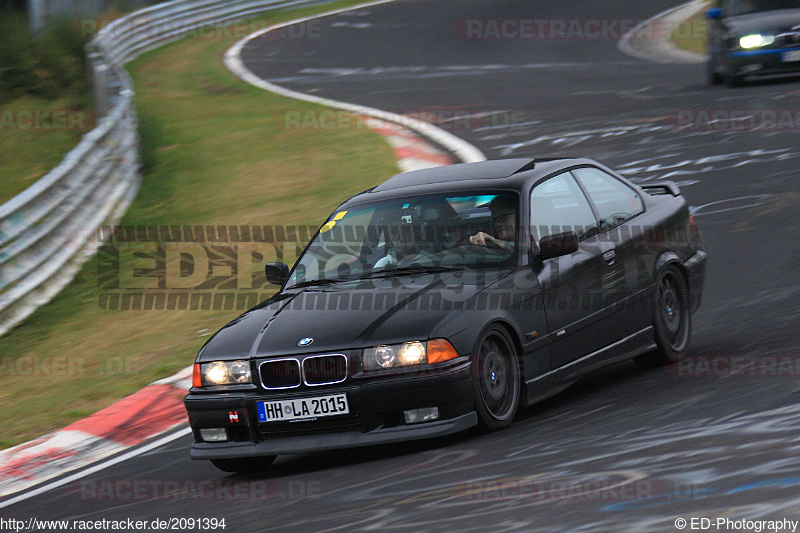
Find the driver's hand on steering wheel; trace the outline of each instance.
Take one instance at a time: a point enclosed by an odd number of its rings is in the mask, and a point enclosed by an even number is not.
[[[505,244],[503,241],[499,240],[487,233],[481,231],[476,234],[469,237],[470,244],[475,245],[490,247],[496,248],[505,249]]]

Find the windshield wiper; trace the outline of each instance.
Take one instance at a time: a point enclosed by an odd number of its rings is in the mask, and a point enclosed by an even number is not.
[[[390,277],[398,275],[404,275],[447,272],[463,270],[467,268],[463,266],[424,265],[413,265],[405,267],[389,268],[364,274],[357,279],[367,279],[381,277]]]
[[[370,272],[354,278],[342,278],[336,279],[326,278],[322,278],[302,281],[288,287],[287,290],[292,289],[318,285],[327,285],[357,280],[361,280],[382,277],[389,277],[397,275],[405,275],[448,272],[452,271],[465,270],[465,266],[410,265],[412,266],[393,268]]]
[[[287,286],[287,290],[297,288],[299,288],[317,285],[330,285],[330,284],[348,281],[350,281],[353,279],[340,279],[320,278],[318,279],[314,279],[302,281],[288,287]]]

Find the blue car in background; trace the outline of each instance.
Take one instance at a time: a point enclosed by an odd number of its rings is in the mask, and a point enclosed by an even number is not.
[[[708,70],[711,84],[725,83],[732,87],[739,85],[748,77],[800,73],[800,0],[717,0],[717,6],[705,13],[710,20],[709,31],[709,59]]]

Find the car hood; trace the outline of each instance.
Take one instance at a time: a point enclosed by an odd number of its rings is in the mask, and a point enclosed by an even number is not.
[[[800,25],[800,9],[786,9],[781,10],[748,14],[733,17],[726,19],[726,23],[729,27],[731,31],[738,35],[744,35],[754,33],[777,33],[789,31],[794,27]]]
[[[240,316],[225,326],[207,342],[198,355],[198,361],[252,357],[264,357],[335,351],[430,338],[437,325],[450,314],[459,310],[465,302],[509,273],[511,269],[503,271],[471,271],[349,282],[280,293]],[[303,338],[313,338],[312,343],[304,347],[297,346]]]

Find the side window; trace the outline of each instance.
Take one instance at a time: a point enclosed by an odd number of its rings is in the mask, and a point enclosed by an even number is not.
[[[537,243],[542,237],[573,230],[580,238],[592,236],[596,232],[597,222],[588,202],[569,171],[549,179],[535,187],[531,194],[531,212],[530,221],[532,235]]]
[[[601,224],[601,228],[610,226],[626,220],[642,212],[643,208],[641,199],[635,190],[602,170],[592,167],[584,167],[572,171],[586,191],[597,209]]]

